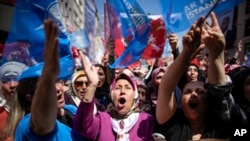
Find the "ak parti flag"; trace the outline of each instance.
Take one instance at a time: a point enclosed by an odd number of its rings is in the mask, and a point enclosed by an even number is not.
[[[177,33],[183,31],[187,29],[199,18],[208,14],[209,10],[210,11],[217,1],[218,0],[159,0],[160,5],[162,9],[162,15],[163,15],[167,30],[172,32],[173,33]],[[219,2],[213,10],[215,14],[219,14],[238,5],[240,3],[246,0],[219,0]]]
[[[65,27],[62,22],[61,23],[62,18],[57,0],[18,0],[15,9],[13,17],[10,27],[9,34],[4,48],[3,55],[3,63],[10,61],[17,61],[25,64],[30,67],[35,65],[37,70],[42,70],[43,66],[43,53],[45,42],[44,20],[49,19],[53,20],[56,25],[57,23],[58,29],[59,53],[61,58],[60,63],[61,70],[63,70],[66,72],[61,72],[59,77],[66,77],[65,74],[69,76],[73,73],[74,67],[70,49],[70,43],[68,35]],[[63,68],[68,67],[67,71]],[[61,62],[66,60],[67,57],[66,62]],[[31,72],[29,75],[32,76]],[[66,64],[66,66],[62,66]]]

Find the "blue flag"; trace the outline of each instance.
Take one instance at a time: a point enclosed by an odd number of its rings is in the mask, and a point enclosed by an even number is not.
[[[4,61],[16,61],[24,63],[28,66],[32,66],[38,63],[43,62],[43,53],[45,42],[44,20],[48,19],[52,19],[58,27],[58,31],[59,47],[60,57],[71,55],[70,43],[66,29],[61,21],[62,18],[57,0],[18,0],[16,4],[15,10],[10,28],[9,34],[4,48],[3,57]],[[67,72],[69,75],[73,72]]]
[[[60,71],[59,78],[62,79],[69,80],[71,77],[71,72],[74,72],[74,61],[72,59],[71,55],[70,55],[60,58]],[[24,70],[20,76],[18,78],[19,80],[24,78],[39,77],[41,76],[44,64],[44,62],[40,62],[36,64],[32,66],[31,66]]]
[[[175,33],[183,31],[189,28],[196,20],[202,16],[206,16],[208,13],[212,8],[217,1],[218,0],[184,0],[186,1],[180,0],[159,0],[162,10],[162,12],[168,31],[171,31]],[[224,11],[234,7],[235,6],[244,1],[245,0],[220,0],[219,2],[214,9],[215,14],[219,14]]]
[[[117,20],[113,20],[119,25],[113,25],[112,21],[110,21],[111,27],[111,28],[116,27],[120,27],[122,32],[121,34],[124,40],[125,50],[123,53],[110,67],[115,68],[123,68],[128,66],[134,63],[139,60],[142,54],[148,43],[149,36],[150,30],[150,26],[149,19],[140,6],[136,1],[137,0],[125,0],[121,1],[113,0],[107,0],[107,4],[109,8],[113,10],[116,14],[111,15],[113,16],[115,15],[119,17],[112,17],[112,19],[119,19]]]

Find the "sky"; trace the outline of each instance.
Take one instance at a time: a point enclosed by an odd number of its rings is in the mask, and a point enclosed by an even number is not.
[[[156,14],[157,15],[161,14],[161,9],[159,4],[159,0],[137,0],[137,1],[142,8],[146,14],[149,13],[153,14],[152,15]],[[104,6],[103,5],[106,0],[94,0],[97,6],[98,12],[100,16],[103,16],[104,12],[104,8],[103,8]]]

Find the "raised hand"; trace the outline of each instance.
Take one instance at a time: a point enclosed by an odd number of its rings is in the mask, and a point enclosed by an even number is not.
[[[208,23],[205,22],[204,24],[203,33],[202,37],[206,47],[209,51],[209,54],[213,55],[215,52],[215,55],[223,52],[226,45],[224,34],[222,32],[219,26],[216,16],[212,11],[210,15],[212,23],[211,27]]]
[[[194,23],[187,33],[183,36],[182,45],[183,43],[183,50],[188,51],[194,52],[198,47],[199,49],[199,47],[201,43],[202,26],[202,24],[204,20],[204,18],[202,17],[195,23]]]
[[[176,49],[177,48],[178,38],[176,34],[170,34],[168,37],[170,46],[171,46],[172,51]]]
[[[98,84],[99,79],[98,76],[98,69],[94,66],[91,65],[88,61],[86,57],[87,57],[81,50],[80,53],[83,69],[84,68],[86,74],[90,85],[97,86]]]
[[[58,30],[56,25],[54,24],[52,20],[47,20],[44,22],[45,28],[45,34],[46,38],[44,52],[44,70],[42,71],[48,71],[51,75],[53,77],[57,78],[58,75],[60,71],[59,62],[58,42],[57,33],[58,33],[57,30]]]

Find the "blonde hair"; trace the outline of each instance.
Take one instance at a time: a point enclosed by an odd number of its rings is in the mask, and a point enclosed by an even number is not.
[[[18,98],[18,97],[17,93],[15,93],[12,101],[10,107],[11,105],[11,108],[7,121],[6,125],[4,129],[4,134],[5,132],[6,137],[14,137],[16,128],[19,122],[23,116],[24,116],[25,112],[20,105]]]

